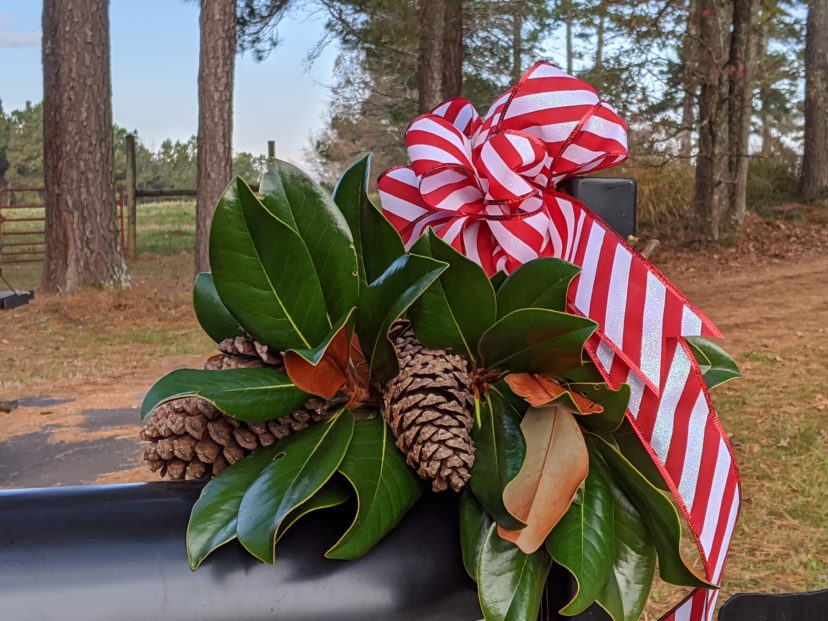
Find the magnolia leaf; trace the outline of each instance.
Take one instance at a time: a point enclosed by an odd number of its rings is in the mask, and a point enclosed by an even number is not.
[[[187,554],[191,568],[195,570],[211,552],[237,537],[237,515],[243,497],[249,487],[262,471],[278,455],[279,445],[273,445],[256,452],[230,466],[206,484],[192,510],[187,528],[186,541]]]
[[[581,364],[584,343],[594,331],[597,324],[591,320],[561,312],[542,309],[524,309],[515,311],[498,320],[481,338],[479,348],[483,366],[488,369],[495,369],[505,372],[528,372],[556,376]]]
[[[491,276],[490,281],[495,291],[497,292],[507,278],[507,273],[500,271]]]
[[[496,525],[492,524],[482,545],[479,557],[477,579],[480,605],[486,621],[526,621],[538,618],[542,594],[551,565],[549,557],[545,550],[541,549],[531,554],[526,554],[517,547],[498,536]]]
[[[521,421],[521,429],[526,442],[526,455],[523,466],[517,476],[506,486],[503,496],[504,505],[511,514],[526,524],[522,530],[508,530],[502,527],[497,528],[501,537],[516,544],[524,552],[531,553],[537,550],[570,506],[577,491],[587,475],[589,467],[589,457],[580,428],[573,415],[564,408],[557,405],[539,409],[529,408]]]
[[[225,414],[239,420],[251,422],[271,420],[291,413],[307,401],[309,395],[300,389],[285,375],[269,368],[248,368],[219,371],[186,369],[178,369],[161,378],[147,393],[141,407],[141,418],[145,418],[157,405],[169,400],[187,396],[197,396],[209,402]]]
[[[578,366],[563,373],[562,375],[567,381],[582,383],[600,383],[605,380],[592,361],[585,361]]]
[[[650,454],[646,449],[629,421],[625,419],[622,424],[611,436],[612,442],[629,462],[655,486],[669,493],[669,486]]]
[[[592,467],[591,461],[589,472],[580,491],[581,498],[579,503],[573,503],[546,540],[546,548],[553,560],[567,569],[576,579],[577,591],[572,600],[560,610],[563,615],[576,615],[586,610],[596,599],[611,572],[615,555],[614,536],[614,517],[612,493],[608,485]]]
[[[475,447],[475,461],[471,471],[470,487],[477,499],[498,524],[510,529],[520,529],[526,525],[513,516],[505,507],[503,501],[504,488],[516,477],[524,461],[526,446],[520,425],[520,416],[506,399],[492,387],[482,399],[475,398],[476,417],[477,421],[472,431],[472,437]]]
[[[384,382],[397,375],[399,368],[395,349],[388,336],[391,326],[408,308],[439,276],[447,267],[446,263],[414,254],[408,254],[400,257],[392,263],[384,273],[361,292],[356,322],[356,330],[363,350],[369,362],[371,379],[377,382]]]
[[[553,380],[535,374],[517,373],[507,375],[504,379],[514,393],[522,397],[533,407],[541,407],[555,402],[559,405],[566,407],[575,414],[587,415],[603,413],[603,407],[580,394],[569,390]]]
[[[336,325],[320,346],[311,350],[290,350],[284,353],[283,360],[286,373],[302,391],[327,399],[331,399],[348,384],[351,346],[351,339],[347,323],[353,312],[352,308]]]
[[[472,579],[477,580],[480,554],[484,543],[493,524],[493,520],[489,514],[478,501],[469,489],[465,488],[461,492],[459,502],[459,514],[461,553],[465,570]]]
[[[319,510],[335,507],[343,504],[349,500],[352,495],[348,485],[344,482],[336,478],[331,478],[325,485],[308,500],[288,514],[280,525],[276,532],[275,539],[277,543],[296,522],[309,513]]]
[[[572,383],[567,386],[572,393],[579,393],[603,408],[603,412],[582,419],[581,423],[589,430],[600,433],[614,433],[624,421],[630,397],[630,387],[626,384],[621,385],[617,390],[612,390],[603,382],[597,383]]]
[[[522,265],[503,282],[497,291],[498,319],[516,310],[528,308],[536,308],[560,311],[565,311],[568,286],[571,281],[581,270],[574,265],[555,258],[539,258]]]
[[[193,305],[197,319],[202,328],[215,342],[219,343],[225,339],[245,334],[238,322],[222,302],[215,287],[212,274],[208,272],[203,272],[198,275],[195,281],[193,292]]]
[[[354,420],[350,411],[342,410],[325,422],[313,426],[279,443],[280,457],[266,466],[246,491],[239,507],[237,523],[237,532],[240,543],[255,557],[264,562],[272,564],[275,558],[275,540],[277,531],[289,514],[311,498],[333,475],[345,455],[353,433]]]
[[[708,388],[711,389],[728,381],[743,376],[733,358],[723,349],[713,342],[703,337],[686,337],[686,341],[700,365],[704,359],[707,368],[703,369],[703,376]]]
[[[616,481],[641,514],[657,551],[660,576],[668,583],[699,588],[711,588],[710,584],[693,568],[686,562],[681,553],[681,520],[675,507],[669,496],[654,485],[622,455],[620,451],[598,435],[588,433],[586,439],[591,453],[600,453],[614,474]]]
[[[355,425],[353,437],[347,453],[338,470],[350,483],[356,492],[358,503],[357,512],[351,525],[338,541],[326,552],[325,557],[337,559],[356,559],[367,553],[395,527],[424,492],[424,483],[405,462],[404,456],[396,447],[385,421],[380,416],[370,419],[358,421]]]
[[[474,363],[480,337],[495,322],[497,310],[494,289],[482,268],[444,242],[430,228],[412,247],[411,251],[444,262],[449,266],[412,306],[409,314],[418,339],[428,347],[452,350],[465,356]]]
[[[370,155],[366,155],[348,168],[339,180],[333,193],[333,199],[344,216],[351,231],[358,259],[358,273],[363,288],[381,276],[394,261],[405,253],[403,242],[393,225],[383,216],[371,202],[367,193],[370,180]]]
[[[637,621],[641,617],[651,589],[656,563],[656,553],[645,523],[641,515],[617,483],[613,471],[609,469],[601,457],[592,452],[590,463],[590,477],[594,473],[601,478],[611,493],[613,509],[613,523],[612,530],[613,542],[612,569],[596,597],[598,604],[608,612],[614,621]]]
[[[322,341],[330,329],[322,287],[306,244],[292,226],[276,217],[263,205],[244,181],[238,178],[230,184],[218,203],[213,218],[210,235],[210,259],[215,286],[222,301],[246,331],[258,341],[277,351],[293,348],[310,348]]]
[[[260,188],[263,204],[277,218],[292,226],[304,243],[312,261],[320,284],[330,318],[342,317],[357,303],[359,287],[357,257],[349,227],[341,212],[326,191],[297,167],[281,160],[269,160],[267,168],[261,179]]]

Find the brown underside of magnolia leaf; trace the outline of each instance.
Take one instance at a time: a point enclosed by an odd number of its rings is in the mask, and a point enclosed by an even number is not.
[[[589,465],[589,457],[580,427],[571,412],[559,406],[552,406],[544,408],[529,408],[521,423],[521,429],[526,440],[526,456],[520,472],[506,487],[503,494],[504,505],[511,514],[526,524],[525,528],[513,531],[498,527],[498,533],[502,538],[515,544],[527,554],[537,550],[569,507],[579,487],[587,476]]]
[[[536,374],[522,373],[515,373],[506,375],[505,380],[514,393],[522,397],[533,407],[541,407],[568,392],[579,411],[572,413],[585,415],[602,413],[604,409],[602,405],[595,403],[581,394],[571,391],[554,381]]]

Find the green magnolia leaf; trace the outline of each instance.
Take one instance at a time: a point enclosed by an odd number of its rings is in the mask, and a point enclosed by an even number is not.
[[[193,292],[193,304],[196,316],[202,329],[218,344],[225,339],[243,335],[244,331],[220,299],[210,272],[203,272],[198,275],[195,281]]]
[[[581,502],[572,504],[546,540],[546,547],[553,560],[567,569],[575,577],[577,584],[577,593],[571,601],[560,610],[563,615],[576,615],[586,610],[596,599],[611,572],[615,553],[614,544],[613,500],[609,486],[592,467],[581,489]]]
[[[616,481],[641,514],[656,548],[660,575],[665,581],[678,585],[705,588],[712,587],[686,563],[681,554],[681,521],[678,513],[669,496],[655,486],[614,447],[595,434],[584,434],[592,456],[596,451],[605,460],[615,476]]]
[[[723,349],[713,342],[703,337],[686,337],[687,342],[700,365],[706,367],[702,369],[705,382],[710,390],[711,389],[728,381],[742,376],[733,358]]]
[[[449,266],[412,306],[409,313],[418,339],[428,347],[452,350],[465,356],[472,361],[476,359],[477,345],[481,335],[495,322],[497,311],[494,289],[482,268],[444,242],[430,229],[412,246],[412,252],[446,262]]]
[[[397,375],[399,368],[395,350],[387,335],[391,326],[408,308],[439,276],[447,267],[446,263],[414,254],[402,256],[395,260],[381,276],[367,287],[361,291],[356,322],[356,329],[364,354],[369,362],[372,380],[383,382]]]
[[[568,388],[582,394],[595,403],[603,407],[604,411],[598,414],[593,414],[578,420],[589,430],[601,433],[611,433],[617,430],[624,421],[630,395],[630,386],[625,384],[621,385],[618,390],[612,390],[604,382],[599,383],[570,383]]]
[[[263,205],[277,218],[293,227],[305,244],[314,265],[331,318],[339,318],[355,306],[359,291],[358,268],[356,252],[348,224],[332,199],[320,186],[298,168],[284,161],[270,160],[266,171],[261,179],[260,190]]]
[[[506,486],[519,473],[525,457],[526,445],[520,426],[520,415],[511,405],[507,399],[493,388],[480,399],[475,398],[475,407],[478,414],[476,423],[472,431],[472,438],[475,444],[475,461],[471,471],[470,487],[477,499],[498,524],[510,530],[522,529],[526,525],[510,514],[503,504],[503,491]]]
[[[370,177],[370,155],[366,155],[348,168],[339,180],[333,194],[333,199],[344,216],[351,231],[358,259],[358,270],[361,283],[365,286],[380,277],[394,260],[405,253],[401,238],[393,226],[377,209],[371,202],[367,193]]]
[[[256,340],[278,351],[293,348],[310,348],[320,342],[331,328],[320,281],[305,243],[291,225],[279,219],[266,209],[244,181],[237,177],[226,190],[215,209],[210,236],[210,258],[215,286],[223,302],[233,315]]]
[[[276,531],[275,539],[277,543],[296,522],[306,515],[315,511],[339,506],[348,501],[352,495],[348,485],[344,482],[332,477],[325,485],[308,500],[289,513]]]
[[[665,491],[669,491],[669,487],[658,469],[628,420],[624,420],[621,425],[611,436],[612,441],[625,458],[655,486]]]
[[[598,604],[608,612],[614,621],[637,621],[641,617],[651,589],[656,563],[656,553],[642,516],[617,484],[613,471],[609,469],[601,457],[592,453],[591,458],[591,473],[601,478],[612,496],[613,518],[612,532],[613,542],[612,569],[596,597]]]
[[[206,484],[192,510],[187,528],[186,545],[190,566],[194,570],[217,548],[237,537],[237,515],[244,494],[261,472],[278,455],[278,445],[273,446],[262,449],[230,466]]]
[[[356,559],[367,553],[389,532],[396,526],[424,492],[424,483],[405,462],[403,455],[396,447],[387,426],[381,417],[357,421],[348,451],[338,470],[351,484],[356,492],[358,503],[357,512],[353,522],[337,543],[326,552],[325,557],[337,559]]]
[[[472,579],[476,580],[478,575],[478,562],[483,545],[493,524],[492,518],[477,500],[470,489],[466,488],[461,491],[459,502],[459,516],[461,551],[465,570]]]
[[[495,291],[497,292],[507,278],[507,273],[500,271],[491,276],[490,281]]]
[[[330,346],[332,341],[352,317],[356,309],[354,307],[336,321],[330,331],[320,343],[316,347],[308,348],[293,349],[287,350],[297,354],[314,366],[320,362]]]
[[[292,511],[310,499],[333,475],[346,453],[354,429],[354,420],[350,411],[342,410],[327,421],[313,426],[279,443],[281,457],[267,465],[249,487],[240,504],[237,522],[238,541],[254,556],[265,563],[273,563],[275,556],[275,538],[278,529]]]
[[[479,601],[486,621],[524,621],[538,618],[541,598],[551,563],[547,552],[542,548],[530,555],[525,554],[513,544],[502,539],[497,532],[497,527],[494,523],[489,530],[480,552],[477,581]]]
[[[516,310],[531,308],[539,308],[560,311],[566,311],[566,300],[569,283],[580,271],[578,267],[562,260],[551,258],[539,258],[524,264],[508,277],[499,288],[497,294],[497,310],[499,319]]]
[[[141,418],[145,418],[153,408],[165,401],[186,396],[199,396],[212,404],[224,413],[236,419],[251,422],[271,420],[291,413],[308,401],[309,395],[297,388],[286,375],[269,368],[250,368],[219,371],[187,369],[178,369],[161,378],[150,390],[145,397],[141,407]]]
[[[589,361],[585,361],[579,366],[565,372],[563,375],[566,379],[572,382],[583,383],[600,383],[604,381],[604,378],[593,363]]]
[[[485,368],[498,370],[502,372],[529,372],[541,374],[558,375],[581,364],[583,345],[598,325],[591,320],[561,312],[543,309],[521,309],[513,312],[498,320],[480,339],[479,352]]]

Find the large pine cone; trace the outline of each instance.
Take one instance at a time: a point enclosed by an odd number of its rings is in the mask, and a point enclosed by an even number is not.
[[[472,377],[469,362],[462,356],[428,348],[418,341],[409,325],[401,322],[396,325],[391,334],[398,352],[401,372],[385,386],[385,415],[397,440],[396,444],[405,456],[408,463],[425,480],[432,481],[432,489],[437,492],[450,488],[459,492],[470,478],[470,470],[474,462],[474,445],[470,435],[473,424],[472,410],[473,406]]]
[[[281,356],[270,351],[267,346],[244,337],[239,337],[224,339],[218,346],[221,353],[214,355],[205,363],[204,368],[210,370],[223,370],[240,368],[273,367],[282,371],[283,367]]]
[[[201,479],[217,475],[226,467],[254,452],[326,418],[329,412],[323,399],[312,398],[303,407],[291,414],[271,421],[256,423],[243,422],[224,415],[210,403],[198,397],[190,396],[165,402],[156,407],[145,420],[141,432],[141,438],[146,441],[144,458],[149,468],[170,479]]]

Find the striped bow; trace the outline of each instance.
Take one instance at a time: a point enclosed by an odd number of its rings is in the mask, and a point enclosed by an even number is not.
[[[499,97],[482,120],[467,99],[450,100],[412,121],[405,134],[411,165],[388,169],[377,180],[383,210],[409,248],[429,226],[451,246],[479,263],[490,276],[499,271],[509,272],[537,257],[557,257],[582,268],[568,291],[569,311],[594,319],[599,325],[586,350],[610,386],[630,384],[631,396],[627,417],[670,488],[693,533],[710,583],[718,584],[739,508],[740,486],[732,449],[715,413],[700,369],[683,336],[722,336],[713,323],[647,261],[580,202],[557,189],[565,179],[619,164],[627,158],[627,126],[593,88],[546,62],[536,63],[516,85]],[[717,590],[696,590],[673,609],[664,619],[708,620],[713,618]]]

